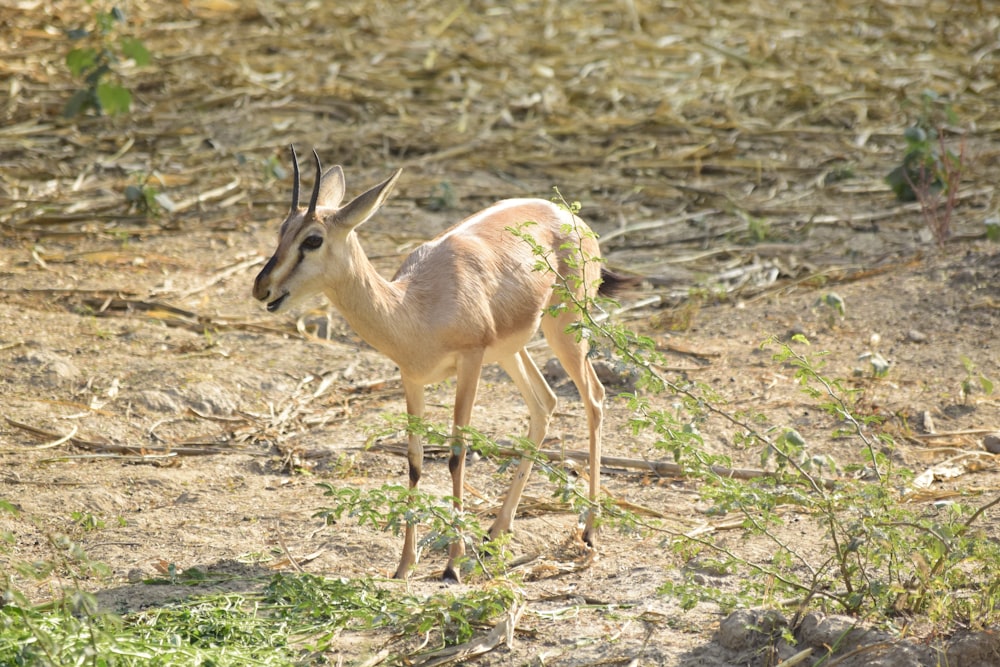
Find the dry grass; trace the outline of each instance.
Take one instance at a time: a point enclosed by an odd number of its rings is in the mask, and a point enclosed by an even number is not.
[[[606,249],[613,264],[683,288],[699,280],[722,289],[764,289],[776,279],[793,279],[894,259],[927,245],[915,205],[897,205],[881,178],[902,158],[902,130],[915,119],[923,91],[932,90],[953,108],[970,155],[955,220],[956,239],[983,235],[983,219],[997,208],[989,172],[997,163],[1000,96],[995,2],[687,2],[659,3],[643,0],[509,3],[449,2],[234,3],[224,0],[179,2],[126,2],[127,31],[143,40],[156,59],[147,69],[118,68],[138,102],[128,117],[59,117],[75,86],[62,61],[70,44],[63,31],[88,24],[91,7],[76,2],[7,2],[0,9],[10,37],[0,70],[7,82],[0,133],[0,216],[5,236],[26,240],[53,235],[153,233],[157,228],[226,228],[275,215],[288,182],[276,183],[265,167],[289,143],[318,147],[327,159],[343,162],[358,183],[405,165],[404,195],[423,208],[451,204],[465,212],[498,197],[522,193],[545,196],[552,186],[585,204],[585,212],[608,239]],[[169,196],[175,209],[151,221],[135,214],[122,194],[127,186],[146,183]],[[841,234],[847,224],[859,234]]]

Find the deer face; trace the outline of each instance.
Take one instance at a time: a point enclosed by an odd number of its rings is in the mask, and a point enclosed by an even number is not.
[[[324,176],[318,155],[314,152],[316,176],[308,208],[303,210],[299,207],[300,173],[295,150],[292,146],[294,181],[290,213],[280,227],[278,247],[256,278],[253,291],[254,298],[266,302],[268,311],[278,312],[322,290],[324,250],[327,232],[324,220],[330,213],[335,213],[344,193],[343,172],[339,166],[332,168]]]
[[[325,240],[325,228],[311,216],[307,217],[303,211],[295,211],[283,222],[277,249],[256,278],[253,290],[254,297],[266,303],[267,311],[278,312],[322,291],[322,269],[323,265],[322,250]]]

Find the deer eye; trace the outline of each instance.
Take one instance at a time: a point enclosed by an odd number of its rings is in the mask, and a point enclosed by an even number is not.
[[[323,242],[323,237],[318,235],[310,235],[302,241],[301,247],[306,250],[313,250],[317,249],[322,246]]]

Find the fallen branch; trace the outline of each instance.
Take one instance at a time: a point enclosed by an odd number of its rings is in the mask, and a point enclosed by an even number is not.
[[[92,440],[76,435],[76,426],[69,434],[62,434],[17,421],[9,417],[5,417],[6,422],[10,425],[47,440],[58,440],[58,443],[49,443],[41,447],[46,448],[67,442],[96,453],[115,454],[154,458],[161,458],[165,456],[193,456],[240,453],[255,456],[267,456],[267,453],[229,447],[207,446],[194,446],[198,441],[187,441],[186,445],[175,446],[169,445],[160,447],[120,445],[101,440]]]
[[[655,461],[609,456],[602,456],[600,462],[602,467],[628,469],[649,472],[666,477],[685,477],[687,473],[684,467],[678,464],[665,461]],[[773,478],[784,478],[788,474],[759,469],[735,468],[713,465],[710,470],[719,476],[747,480],[766,477]],[[585,462],[589,461],[589,453],[581,451],[540,449],[536,452],[550,461],[571,461]],[[394,445],[383,443],[376,443],[371,447],[399,455],[406,455],[406,445]],[[450,453],[449,447],[424,445],[425,455],[434,453],[442,455]],[[511,448],[499,448],[495,454],[505,457],[521,457],[525,453]],[[830,489],[839,481],[834,479],[816,478],[818,482]]]
[[[912,434],[907,437],[917,440],[923,440],[944,439],[958,436],[975,435],[985,435],[1000,432],[1000,427],[995,428],[975,429],[968,429],[955,431],[920,434]]]

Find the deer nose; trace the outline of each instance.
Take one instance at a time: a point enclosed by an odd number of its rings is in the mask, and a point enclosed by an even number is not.
[[[273,255],[257,276],[254,282],[253,295],[258,300],[263,301],[267,300],[271,294],[271,290],[268,283],[271,272],[275,264],[275,258]]]

